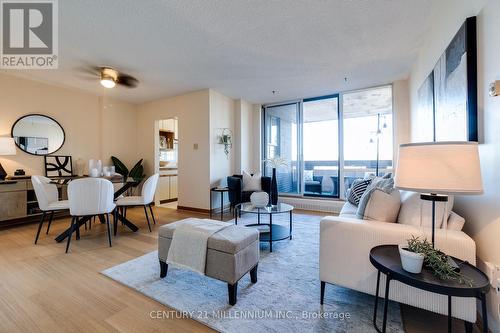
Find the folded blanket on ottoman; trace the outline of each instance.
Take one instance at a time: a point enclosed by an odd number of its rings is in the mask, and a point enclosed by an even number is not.
[[[205,219],[193,219],[187,219],[180,225],[174,231],[167,259],[167,263],[176,266],[194,271],[204,275],[205,273],[207,246],[208,239],[214,234],[233,224]]]

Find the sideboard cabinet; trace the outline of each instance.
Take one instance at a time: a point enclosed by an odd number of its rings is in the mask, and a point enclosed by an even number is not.
[[[32,185],[30,177],[26,179],[21,179],[0,181],[0,227],[9,226],[14,224],[27,223],[36,220],[41,213]],[[67,199],[66,186],[58,186],[59,190],[59,196],[61,200]]]

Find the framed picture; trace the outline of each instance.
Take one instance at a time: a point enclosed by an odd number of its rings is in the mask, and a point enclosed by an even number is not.
[[[419,142],[440,141],[478,141],[477,104],[477,52],[476,17],[471,17],[466,20],[439,59],[433,70],[422,84],[418,91],[417,128],[416,138]]]
[[[418,99],[416,125],[417,131],[415,140],[418,142],[431,142],[435,140],[434,111],[434,79],[432,71],[426,79],[422,84],[419,89],[417,93]]]
[[[44,156],[45,166],[45,173],[46,177],[66,177],[73,176],[72,163],[72,156],[47,155]]]
[[[467,19],[450,43],[438,61],[433,71],[434,83],[434,109],[435,141],[478,141],[477,116],[477,52],[476,29],[476,18],[472,17]]]

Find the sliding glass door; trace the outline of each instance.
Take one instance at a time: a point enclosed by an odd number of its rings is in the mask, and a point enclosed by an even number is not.
[[[338,95],[334,95],[323,97],[303,100],[303,143],[302,147],[303,151],[303,194],[309,196],[327,196],[338,197],[339,193],[339,116],[339,110]]]
[[[287,161],[289,167],[279,169],[277,175],[278,187],[281,194],[329,197],[344,197],[345,190],[349,188],[354,179],[376,175],[380,176],[392,172],[393,142],[392,87],[389,85],[351,92],[301,100],[297,102],[274,105],[264,107],[263,154],[264,159],[280,157]],[[267,163],[263,174],[270,176],[272,171]]]
[[[392,104],[392,86],[384,86],[343,94],[343,143],[344,163],[343,168],[344,186],[347,190],[356,178],[365,178],[371,176],[381,176],[387,173],[392,173],[393,145]]]
[[[272,159],[278,157],[282,158],[287,162],[288,167],[281,167],[277,169],[277,177],[278,189],[280,193],[295,194],[299,194],[299,169],[300,165],[298,157],[298,136],[299,110],[300,106],[299,103],[290,103],[282,105],[272,106],[265,107],[264,118],[265,137],[264,140],[265,145],[264,154],[264,159]],[[270,176],[272,172],[271,166],[265,162],[264,174]]]

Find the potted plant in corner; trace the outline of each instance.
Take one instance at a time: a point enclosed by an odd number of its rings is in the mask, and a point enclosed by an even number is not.
[[[289,167],[287,162],[286,159],[276,156],[276,157],[267,159],[263,162],[270,164],[268,165],[272,167],[271,192],[271,205],[277,205],[278,201],[278,189],[276,175],[276,170],[281,166]]]

